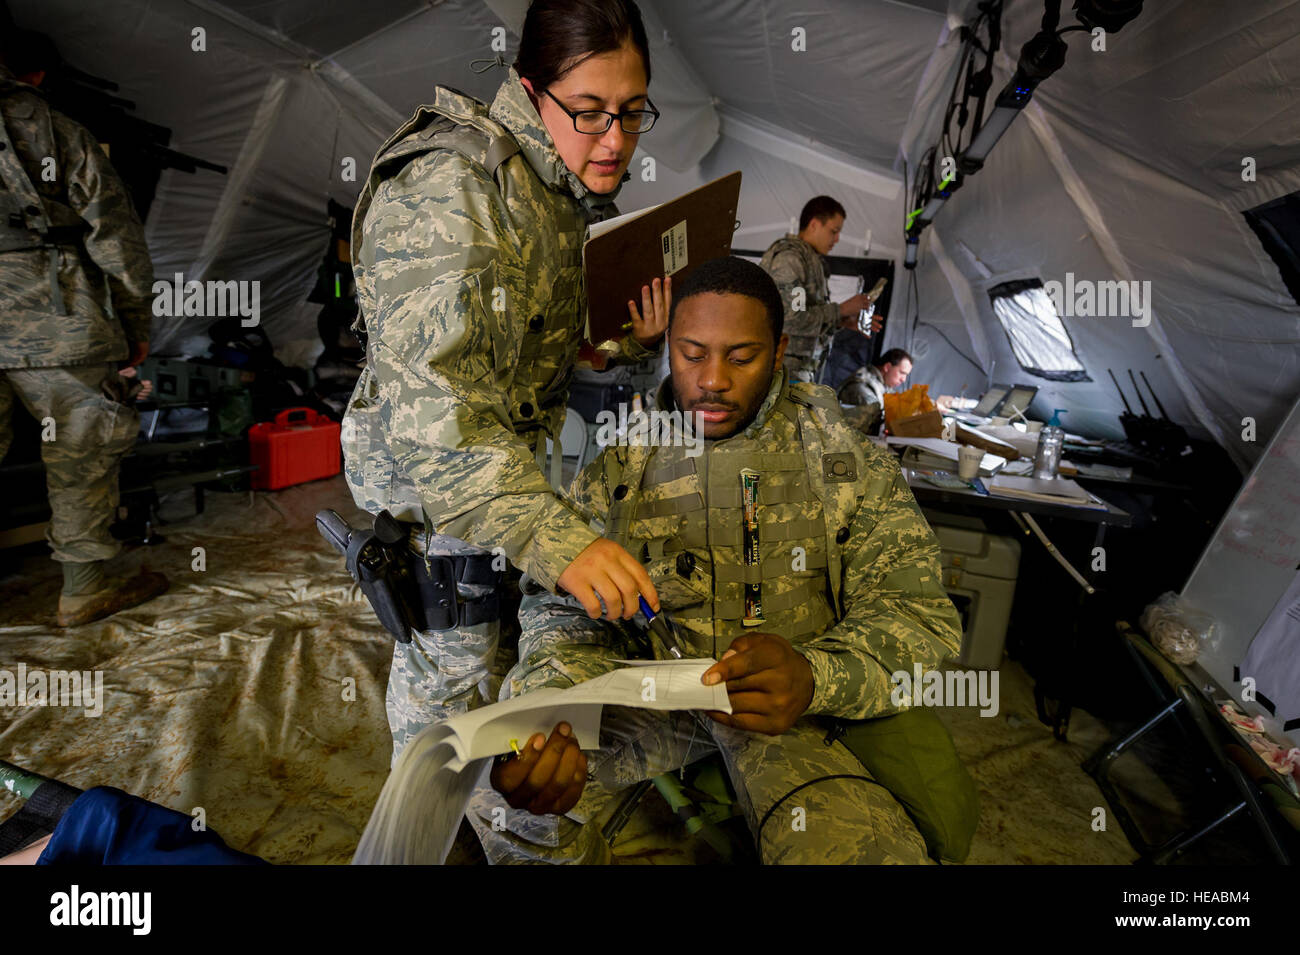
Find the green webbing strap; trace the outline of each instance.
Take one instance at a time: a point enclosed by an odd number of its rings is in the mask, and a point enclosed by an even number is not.
[[[638,513],[642,518],[671,516],[704,510],[704,503],[702,497],[699,493],[692,493],[671,498],[647,502],[641,501],[638,508]]]
[[[759,506],[782,504],[796,504],[814,500],[814,496],[804,482],[777,483],[760,481],[758,492],[758,502]],[[742,488],[738,485],[712,489],[710,496],[713,504],[720,507],[737,508],[742,506]],[[800,475],[804,471],[801,464]],[[764,471],[763,478],[768,477]]]
[[[653,487],[661,484],[697,473],[694,458],[687,456],[683,457],[652,469],[647,468],[644,475],[644,482]]]
[[[726,546],[719,545],[719,541],[731,540],[736,548],[742,547],[741,528],[742,521],[740,514],[723,511],[715,514],[716,520],[712,522],[712,540],[709,536],[709,528],[702,522],[688,522],[678,533],[685,547]],[[760,526],[760,539],[767,543],[797,540],[802,538],[821,539],[825,534],[825,523],[820,516],[815,518],[802,518],[788,521],[764,523]]]
[[[777,595],[770,595],[765,592],[762,597],[762,608],[765,616],[786,611],[813,603],[814,599],[822,593],[822,589],[815,578],[802,578],[798,584],[790,590]],[[744,598],[715,600],[713,605],[715,618],[741,620],[744,615]]]
[[[783,452],[771,452],[763,451],[762,456],[762,466],[761,473],[765,476],[781,472],[801,472],[806,468],[805,456],[799,453]],[[733,453],[727,453],[726,457],[731,457]]]
[[[720,583],[754,583],[787,575],[790,571],[793,558],[789,553],[777,555],[764,560],[760,567],[752,567],[726,564],[713,566],[713,579]],[[826,565],[825,555],[818,550],[806,554],[806,569],[811,570],[823,569]],[[750,571],[756,572],[751,577]]]
[[[811,417],[812,411],[805,409],[800,413],[796,424],[799,440],[804,449],[812,492],[822,504],[823,525],[821,531],[825,541],[827,560],[827,575],[830,585],[834,618],[837,623],[844,616],[842,590],[842,570],[841,545],[835,538],[838,531],[840,518],[845,516],[833,511],[834,495],[828,490],[821,464],[824,449],[823,438],[828,431],[820,427],[804,428],[806,416]]]

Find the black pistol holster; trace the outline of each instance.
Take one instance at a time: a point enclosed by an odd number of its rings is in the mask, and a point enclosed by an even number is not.
[[[500,591],[506,572],[493,569],[493,554],[453,556],[413,554],[409,544],[410,525],[401,523],[385,510],[376,515],[372,529],[354,528],[332,509],[317,513],[318,531],[344,556],[349,573],[358,584],[382,623],[400,643],[410,643],[412,630],[443,631],[498,619],[501,611]],[[481,597],[463,598],[458,593],[457,584],[490,587],[491,592]]]
[[[440,631],[494,621],[500,617],[500,590],[506,572],[493,569],[494,555],[421,555],[411,554],[411,569],[423,614],[424,630]],[[492,587],[490,594],[475,598],[463,598],[458,593],[457,584]]]

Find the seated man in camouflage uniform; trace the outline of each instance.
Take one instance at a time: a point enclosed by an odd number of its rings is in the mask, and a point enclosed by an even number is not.
[[[847,414],[852,424],[866,433],[875,434],[884,418],[883,399],[885,392],[902,386],[911,372],[913,363],[912,356],[902,348],[894,348],[885,352],[877,363],[861,367],[839,388],[838,397],[842,405],[854,406]]]
[[[719,658],[704,681],[725,681],[734,711],[729,715],[606,708],[599,752],[583,755],[565,724],[530,739],[520,755],[495,764],[489,788],[476,792],[468,814],[491,861],[608,861],[609,849],[593,820],[620,789],[720,750],[764,862],[923,863],[926,844],[900,805],[827,730],[817,717],[861,719],[891,714],[891,673],[936,665],[958,650],[961,628],[940,582],[939,545],[917,507],[895,461],[843,422],[833,393],[821,386],[789,383],[782,369],[782,304],[775,284],[761,269],[737,258],[706,262],[676,290],[669,333],[672,378],[659,392],[661,406],[689,411],[703,430],[704,447],[671,441],[607,448],[575,483],[574,502],[600,532],[626,545],[645,565],[666,611],[679,625],[687,656]],[[523,599],[519,661],[506,679],[509,696],[547,686],[566,687],[594,677],[635,652],[626,632],[588,616],[577,599],[536,593]],[[743,518],[744,487],[756,484],[756,514]]]

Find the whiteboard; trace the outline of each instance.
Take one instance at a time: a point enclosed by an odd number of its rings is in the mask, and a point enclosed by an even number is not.
[[[1242,662],[1253,638],[1295,577],[1300,557],[1300,402],[1296,403],[1246,480],[1186,583],[1182,595],[1190,604],[1214,617],[1219,627],[1216,636],[1203,650],[1197,662],[1239,701],[1241,684],[1234,679],[1234,668]]]

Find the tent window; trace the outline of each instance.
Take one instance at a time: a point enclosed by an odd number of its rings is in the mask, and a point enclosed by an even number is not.
[[[1075,352],[1072,341],[1061,320],[1051,299],[1038,278],[1004,283],[988,290],[992,307],[1007,336],[1016,359],[1025,372],[1044,379],[1059,381],[1091,381]]]
[[[1290,293],[1300,304],[1300,192],[1295,192],[1242,213],[1258,237],[1265,249],[1275,262]]]

